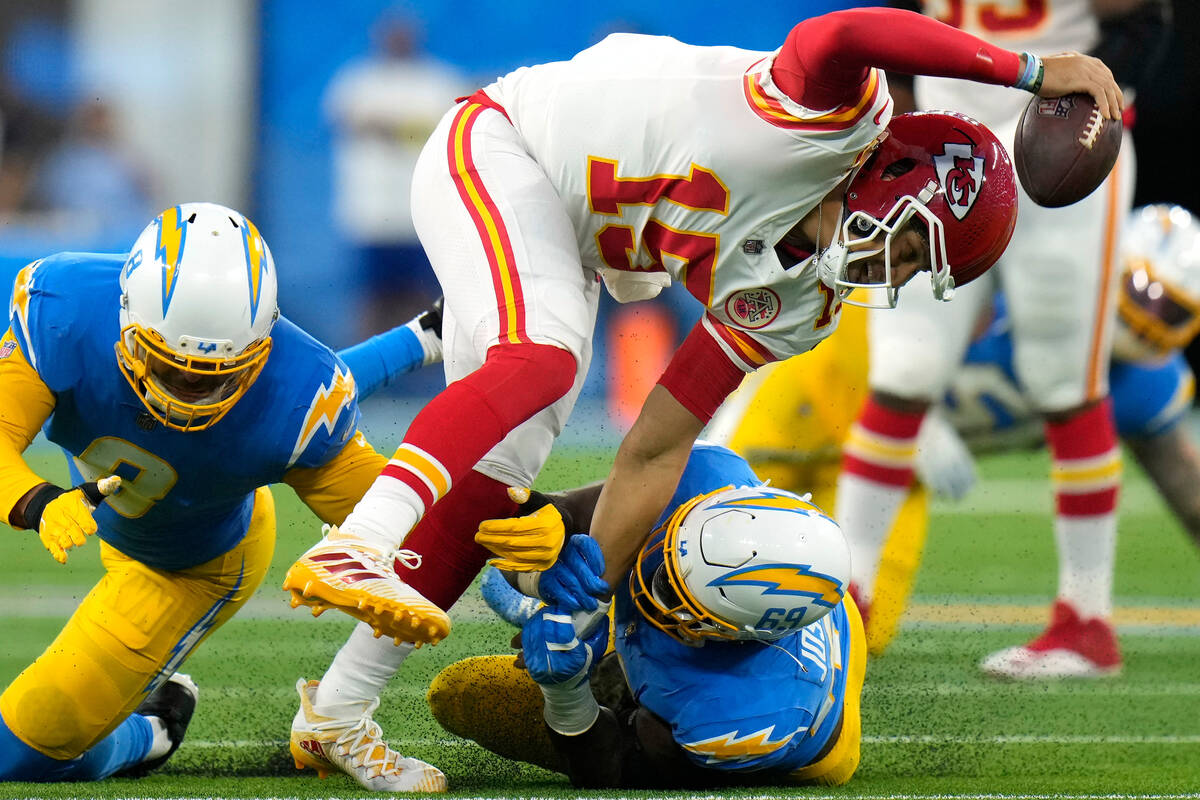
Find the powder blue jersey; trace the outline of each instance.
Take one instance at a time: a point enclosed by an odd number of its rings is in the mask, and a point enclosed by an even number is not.
[[[324,465],[352,439],[360,418],[354,381],[344,363],[330,350],[283,317],[272,330],[273,347],[260,376],[226,416],[207,430],[184,432],[168,429],[152,418],[119,369],[114,348],[119,336],[119,274],[126,256],[64,253],[46,258],[22,272],[10,308],[10,325],[22,352],[55,397],[55,408],[42,430],[71,456],[74,479],[116,474],[123,478],[122,488],[95,511],[99,537],[130,557],[157,568],[174,571],[203,563],[231,549],[248,530],[255,488],[280,481],[289,470]]]
[[[1032,410],[1020,391],[1013,366],[1013,350],[1009,319],[1002,294],[996,301],[993,320],[983,335],[970,345],[963,365],[945,399],[950,419],[968,438],[1004,432],[1035,421]],[[1185,417],[1194,397],[1194,377],[1181,351],[1175,350],[1161,360],[1136,362],[1112,359],[1109,370],[1109,385],[1118,432],[1121,436],[1150,437],[1169,431]]]
[[[708,768],[742,771],[773,770],[789,772],[811,763],[837,730],[843,707],[851,633],[843,604],[817,622],[772,643],[708,641],[701,647],[687,647],[648,623],[633,604],[626,581],[616,600],[616,646],[635,700],[670,724],[675,739],[696,763]],[[727,486],[754,486],[762,484],[744,459],[724,447],[699,443],[694,448],[679,486],[659,525],[681,504],[695,496]]]

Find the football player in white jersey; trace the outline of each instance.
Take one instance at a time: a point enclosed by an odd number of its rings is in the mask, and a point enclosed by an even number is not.
[[[1011,648],[984,659],[982,667],[987,673],[1010,677],[1100,676],[1118,672],[1122,662],[1110,619],[1120,457],[1107,380],[1115,307],[1117,239],[1132,200],[1133,152],[1127,133],[1118,163],[1103,185],[1079,203],[1060,209],[1040,208],[1022,194],[1020,219],[1000,269],[959,293],[955,303],[933,321],[926,299],[913,291],[893,314],[873,314],[870,322],[871,394],[846,442],[836,507],[854,554],[854,589],[867,617],[882,545],[912,480],[917,431],[932,399],[942,396],[961,362],[981,311],[997,286],[1002,286],[1010,308],[1017,378],[1043,418],[1053,459],[1052,480],[1057,506],[1055,529],[1060,561],[1059,589],[1049,628],[1026,647]],[[1129,12],[1139,19],[1155,13],[1159,0],[925,0],[924,13],[998,44],[1044,54],[1062,50],[1101,51],[1145,64],[1153,47],[1129,57],[1128,42],[1111,43],[1125,28],[1104,25],[1104,15]],[[917,77],[914,88],[917,107],[956,109],[974,115],[993,129],[1007,146],[1012,140],[1025,101],[1017,94],[935,78]],[[1126,84],[1136,81],[1135,69],[1121,77]]]
[[[620,300],[645,299],[675,280],[706,306],[702,317],[674,357],[619,450],[590,530],[605,551],[609,583],[628,569],[641,539],[670,499],[697,434],[724,398],[756,366],[810,350],[835,328],[843,295],[856,285],[879,286],[890,297],[916,271],[929,268],[937,297],[983,273],[1000,254],[1014,225],[1015,193],[1008,155],[983,126],[959,114],[892,116],[883,69],[943,75],[1057,95],[1077,90],[1092,93],[1107,118],[1120,114],[1124,98],[1102,61],[1075,53],[1040,58],[1003,49],[911,12],[864,8],[813,18],[795,26],[776,53],[686,45],[666,37],[614,34],[568,61],[518,69],[450,109],[426,146],[414,175],[414,219],[444,291],[447,388],[418,414],[392,460],[348,520],[295,562],[284,583],[296,603],[339,608],[363,621],[315,691],[314,710],[373,697],[414,643],[436,642],[449,633],[448,610],[490,554],[472,539],[479,520],[511,516],[516,506],[506,490],[531,485],[572,408],[586,374],[601,282]],[[524,562],[529,593],[548,585],[545,560]],[[374,631],[408,644],[399,648],[371,639]],[[495,544],[501,556],[515,555],[503,541]]]

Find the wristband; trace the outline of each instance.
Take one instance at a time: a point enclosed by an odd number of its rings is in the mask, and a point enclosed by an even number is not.
[[[557,733],[567,736],[577,736],[589,730],[599,716],[600,708],[591,690],[590,684],[585,673],[583,681],[570,685],[550,686],[540,686],[544,698],[543,717],[547,725]]]
[[[1044,64],[1038,56],[1029,52],[1022,52],[1019,57],[1019,75],[1014,87],[1036,94],[1041,88],[1044,78]]]
[[[539,582],[541,573],[540,571],[516,573],[516,583],[515,588],[522,593],[530,597],[541,599],[538,593]]]
[[[11,521],[18,523],[19,527],[34,530],[39,530],[41,518],[47,505],[60,496],[68,491],[55,485],[46,483],[34,491],[27,501],[19,519]]]

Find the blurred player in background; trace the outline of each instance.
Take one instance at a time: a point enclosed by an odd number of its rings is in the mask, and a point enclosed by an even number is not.
[[[0,341],[0,507],[13,528],[34,530],[56,561],[97,533],[106,574],[79,606],[55,641],[0,694],[0,781],[96,780],[113,774],[139,776],[163,764],[178,747],[196,704],[197,686],[176,671],[204,638],[230,618],[256,590],[268,567],[276,538],[271,483],[286,481],[321,520],[340,523],[385,463],[357,431],[359,391],[347,364],[278,313],[276,264],[256,227],[240,213],[214,204],[189,203],[166,210],[144,230],[128,255],[57,254],[28,265],[17,275],[10,305],[10,325]],[[347,767],[368,759],[383,785],[438,790],[446,786],[440,771],[386,749],[367,712],[352,727],[323,731],[314,758],[336,758]],[[436,325],[417,322],[355,347],[346,355],[369,389],[441,355]],[[73,489],[61,489],[33,473],[20,456],[40,429],[72,456]]]
[[[745,461],[724,447],[696,443],[678,488],[640,552],[633,570],[616,585],[614,616],[615,653],[600,663],[608,636],[607,620],[590,636],[577,632],[569,610],[545,605],[523,623],[523,661],[529,672],[516,668],[514,655],[470,658],[446,667],[433,682],[427,698],[435,717],[448,731],[474,740],[497,753],[569,774],[575,786],[673,789],[753,783],[845,784],[858,766],[861,731],[859,704],[866,663],[862,626],[852,600],[843,597],[849,572],[849,553],[837,525],[815,506],[795,494],[764,486]],[[589,487],[562,498],[576,524],[586,527],[595,504],[598,487]],[[604,706],[599,705],[588,680],[592,673]],[[596,559],[594,578],[603,573],[603,559]]]
[[[361,308],[360,330],[366,334],[384,330],[408,318],[438,295],[437,283],[413,225],[410,200],[413,173],[420,151],[448,105],[474,88],[458,70],[422,51],[424,32],[417,20],[396,10],[388,10],[371,27],[372,53],[341,68],[331,81],[324,99],[325,112],[334,126],[334,211],[338,227],[356,249]]]
[[[1200,483],[1200,458],[1184,424],[1194,395],[1194,380],[1180,350],[1200,331],[1200,223],[1181,207],[1151,206],[1133,211],[1124,229],[1121,256],[1124,265],[1109,378],[1118,434],[1132,450],[1186,530],[1200,545],[1200,500],[1193,488]],[[894,635],[916,574],[928,527],[928,491],[959,500],[976,481],[971,453],[1037,445],[1044,439],[1041,421],[1017,383],[1012,361],[1013,347],[1003,295],[998,295],[981,334],[973,341],[945,397],[924,420],[916,442],[915,480],[890,529],[873,579],[874,595],[865,635],[872,654],[882,653]],[[758,372],[718,412],[706,434],[745,456],[759,475],[782,488],[812,487],[815,503],[832,510],[842,444],[867,393],[866,313],[847,308],[835,339],[803,361],[789,361]]]
[[[298,600],[318,607],[335,606],[363,621],[319,684],[314,709],[373,700],[416,642],[437,641],[449,633],[448,610],[490,555],[472,539],[480,519],[512,516],[508,487],[532,484],[587,375],[600,276],[617,299],[645,299],[676,279],[707,307],[704,316],[675,355],[620,448],[590,530],[604,549],[609,582],[624,574],[679,481],[693,440],[723,400],[754,367],[810,349],[835,329],[842,297],[853,285],[879,286],[889,297],[918,270],[930,267],[937,296],[987,270],[1005,246],[1015,213],[1011,166],[989,132],[966,117],[937,114],[890,118],[890,99],[879,66],[960,77],[1054,94],[1076,89],[1093,93],[1106,116],[1120,114],[1120,90],[1101,62],[1075,53],[1042,60],[998,48],[921,16],[882,8],[828,14],[797,24],[778,53],[689,46],[664,37],[614,34],[570,61],[517,70],[450,111],[423,152],[414,183],[415,221],[446,295],[447,388],[418,414],[391,462],[348,520],[293,564],[284,584]],[[983,184],[947,179],[934,165],[950,148],[988,175]],[[362,564],[379,577],[344,581],[337,571]],[[533,595],[546,563],[530,561],[525,588]],[[372,638],[372,629],[405,643],[401,648]],[[971,208],[965,223],[950,210],[950,203]]]
[[[854,590],[869,624],[881,548],[912,482],[916,438],[926,411],[946,390],[961,363],[977,320],[997,287],[1002,285],[1011,315],[1015,370],[1023,389],[1044,420],[1053,460],[1052,479],[1057,507],[1055,530],[1060,566],[1059,588],[1049,628],[1026,647],[1011,648],[984,658],[983,670],[1008,677],[1100,676],[1119,672],[1122,658],[1110,620],[1120,458],[1107,382],[1118,273],[1116,250],[1120,227],[1132,201],[1133,152],[1127,134],[1120,158],[1105,183],[1084,200],[1062,209],[1042,209],[1023,196],[1016,232],[999,269],[987,279],[961,291],[946,312],[932,317],[925,297],[911,292],[894,314],[874,314],[869,322],[871,393],[847,439],[835,508],[854,555]],[[1102,53],[1112,61],[1122,84],[1135,83],[1150,53],[1126,41],[1126,31],[1113,15],[1165,16],[1159,0],[1058,0],[1000,5],[989,0],[929,0],[923,12],[997,43],[1044,54],[1070,49]],[[1025,101],[1016,94],[918,76],[914,85],[917,107],[957,109],[977,117],[1010,144]]]
[[[1194,377],[1181,351],[1200,331],[1200,221],[1180,206],[1151,205],[1133,211],[1123,232],[1122,255],[1124,266],[1118,298],[1118,315],[1109,377],[1117,430],[1185,529],[1200,546],[1200,497],[1194,489],[1200,482],[1200,463],[1185,420],[1194,399]],[[1010,441],[1029,440],[1025,430],[1035,413],[1016,385],[1006,305],[999,302],[986,332],[971,346],[963,368],[946,398],[945,417],[975,450],[993,449]],[[942,477],[930,473],[930,479],[937,484]],[[934,458],[932,464],[948,461]]]

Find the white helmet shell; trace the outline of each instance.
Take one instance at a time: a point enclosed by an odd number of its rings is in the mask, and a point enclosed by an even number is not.
[[[1200,221],[1184,207],[1159,204],[1144,206],[1132,212],[1122,238],[1122,255],[1127,260],[1141,260],[1149,264],[1155,277],[1186,293],[1200,302]]]
[[[1174,349],[1185,346],[1200,332],[1200,221],[1181,206],[1151,205],[1134,210],[1125,227],[1122,242],[1124,269],[1118,303],[1120,324],[1115,330],[1114,355],[1127,360],[1141,360],[1158,357]]]
[[[133,325],[158,334],[169,349],[181,355],[207,358],[232,357],[269,335],[277,316],[277,278],[272,255],[256,227],[239,212],[213,203],[186,203],[164,211],[138,238],[121,273],[122,298],[120,316],[122,331]]]
[[[118,366],[151,415],[165,426],[182,431],[201,431],[217,423],[249,389],[263,368],[272,345],[270,334],[277,316],[277,280],[273,257],[255,226],[240,213],[211,203],[189,203],[167,209],[141,233],[120,273],[120,337],[115,346]]]
[[[726,488],[682,504],[669,521],[653,533],[639,555],[629,582],[635,603],[652,624],[686,644],[701,644],[705,639],[775,640],[821,619],[842,601],[850,578],[850,552],[839,525],[805,498],[770,486]]]

